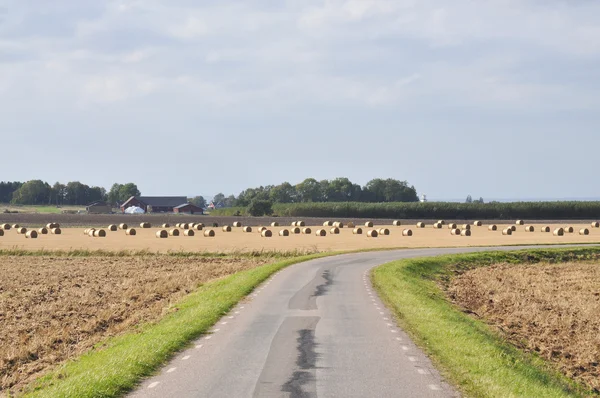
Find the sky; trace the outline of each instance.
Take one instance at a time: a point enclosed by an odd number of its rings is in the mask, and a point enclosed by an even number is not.
[[[193,195],[236,194],[248,187],[288,182],[295,184],[310,176],[319,180],[346,177],[361,185],[376,177],[406,180],[431,199],[472,197],[497,198],[533,198],[600,197],[598,181],[600,137],[600,2],[593,0],[368,0],[259,0],[255,1],[131,0],[0,0],[0,180],[79,181],[108,188],[115,182],[136,182],[144,195]]]

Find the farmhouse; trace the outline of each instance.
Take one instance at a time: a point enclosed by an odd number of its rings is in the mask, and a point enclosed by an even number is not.
[[[203,209],[191,203],[186,203],[178,206],[173,209],[174,213],[195,214],[203,214]]]
[[[129,207],[136,206],[143,209],[148,213],[157,213],[174,212],[174,209],[179,206],[187,203],[187,197],[160,197],[142,196],[138,197],[132,196],[120,206],[122,212]]]
[[[88,214],[107,214],[112,212],[112,209],[110,205],[105,202],[101,201],[97,201],[90,204],[86,206],[86,210]]]

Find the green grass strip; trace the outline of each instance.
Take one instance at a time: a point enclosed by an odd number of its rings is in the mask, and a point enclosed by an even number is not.
[[[75,360],[67,363],[55,371],[37,381],[33,390],[25,396],[30,397],[118,397],[131,390],[144,377],[150,375],[173,356],[173,354],[187,347],[190,342],[204,333],[258,285],[280,269],[296,263],[327,256],[327,254],[317,254],[290,259],[240,272],[225,278],[207,283],[193,293],[185,297],[170,313],[157,323],[142,326],[138,331],[126,334],[110,339],[97,348]]]
[[[393,311],[404,328],[441,369],[443,374],[468,397],[563,397],[596,396],[592,392],[561,375],[539,357],[520,350],[506,341],[488,325],[467,315],[447,300],[441,286],[449,282],[452,276],[469,269],[501,262],[518,263],[555,262],[600,259],[600,248],[585,248],[581,249],[556,249],[509,252],[492,252],[413,259],[392,262],[374,269],[371,276],[375,287],[383,300]]]

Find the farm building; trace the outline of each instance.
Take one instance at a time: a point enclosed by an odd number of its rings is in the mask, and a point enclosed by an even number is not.
[[[120,206],[123,213],[128,208],[134,206],[140,207],[148,213],[157,213],[174,212],[174,208],[179,206],[188,202],[187,197],[158,197],[142,196],[138,197],[132,196]]]
[[[203,214],[203,209],[191,203],[186,203],[178,206],[173,209],[175,213],[196,214]]]
[[[87,213],[92,214],[105,214],[113,212],[112,211],[112,207],[107,203],[102,201],[98,201],[90,204],[86,206],[86,209]]]

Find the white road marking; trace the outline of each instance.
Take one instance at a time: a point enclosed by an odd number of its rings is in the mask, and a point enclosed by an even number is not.
[[[198,349],[202,348],[203,345],[201,344],[197,345],[196,344],[195,348]]]
[[[409,349],[409,347],[407,346],[402,346],[402,348],[404,351],[408,351]]]
[[[212,336],[208,335],[210,336],[206,336],[205,339],[208,340],[212,338]]]
[[[380,312],[380,315],[384,315],[384,312]],[[386,319],[385,317],[384,320]]]
[[[185,356],[181,359],[183,360],[187,360],[192,357],[189,355],[186,356]]]
[[[391,330],[391,333],[397,333],[397,331],[395,330]]]
[[[149,386],[148,384],[148,389],[151,389],[156,387],[159,383],[160,382],[155,382],[151,383]]]
[[[233,313],[238,314],[240,313],[240,311],[236,311]]]
[[[409,361],[414,362],[418,361],[417,360],[417,358],[412,356],[410,356],[408,357]]]
[[[241,306],[240,309],[244,309],[245,307],[246,306]]]
[[[173,372],[178,368],[174,367],[169,369],[165,372],[167,373],[171,373]]]
[[[229,316],[228,319],[234,319],[234,316]]]
[[[215,333],[220,331],[220,329],[215,329],[214,328],[213,333]]]
[[[439,386],[435,385],[434,386],[433,384],[428,386],[431,390],[438,391],[442,389]]]
[[[229,322],[225,321],[220,323],[222,324],[220,325],[225,325]]]
[[[418,367],[417,372],[422,375],[426,375],[427,373],[427,371],[425,369],[419,368]]]
[[[391,327],[394,325],[391,323],[387,323],[387,326]]]
[[[390,318],[384,317],[383,320],[388,321],[389,319]]]
[[[400,341],[403,339],[400,337],[396,337],[396,340]]]

